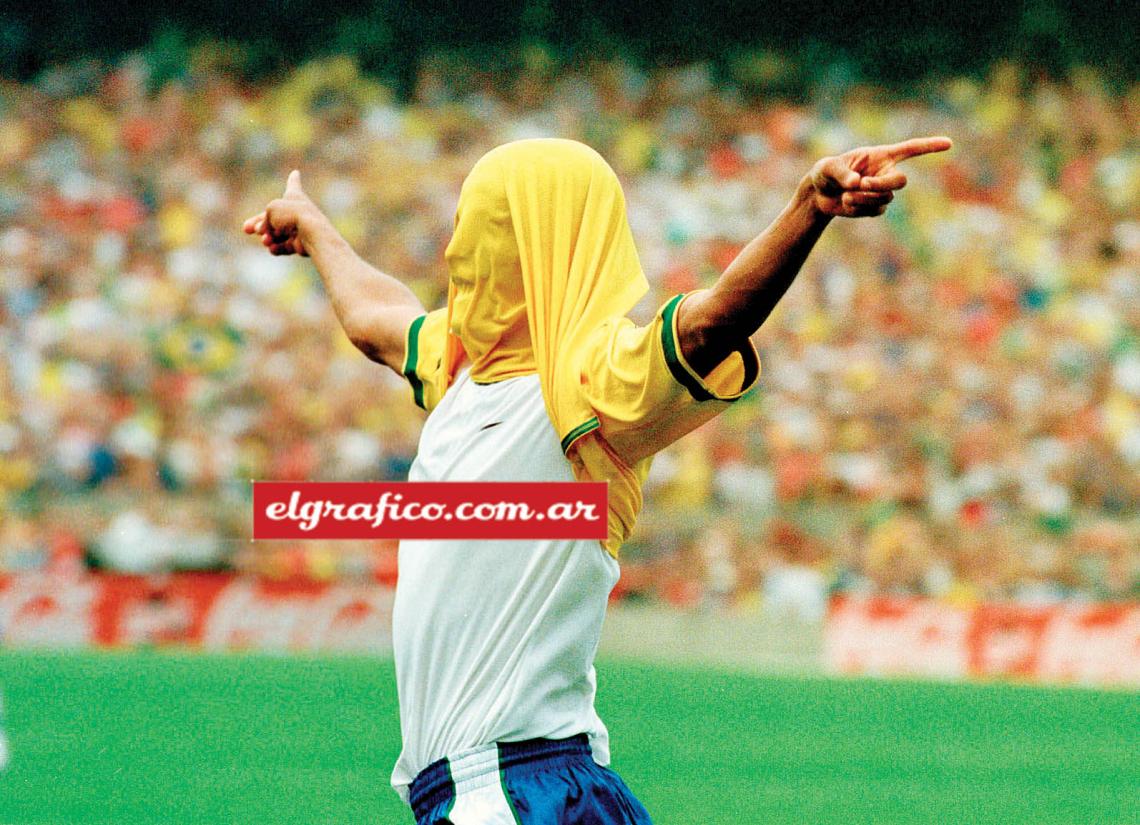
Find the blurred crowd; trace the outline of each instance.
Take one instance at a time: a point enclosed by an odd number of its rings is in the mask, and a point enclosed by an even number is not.
[[[444,59],[423,66],[411,101],[402,102],[344,58],[310,63],[272,82],[243,83],[205,48],[175,78],[158,83],[143,56],[54,68],[28,84],[0,83],[0,570],[79,570],[86,566],[134,572],[235,568],[273,577],[395,577],[393,544],[250,542],[250,479],[401,479],[407,472],[423,417],[400,378],[358,354],[340,332],[318,278],[306,260],[272,257],[239,230],[242,220],[279,194],[291,168],[363,257],[409,282],[429,308],[446,299],[443,260],[460,183],[480,154],[507,139],[548,135],[581,138],[610,159],[626,188],[630,220],[653,291],[635,313],[644,320],[670,295],[707,285],[775,215],[815,159],[853,147],[927,134],[951,134],[956,149],[909,165],[910,184],[882,219],[835,222],[756,342],[765,368],[759,390],[658,457],[649,480],[645,514],[623,558],[622,598],[818,617],[833,590],[918,594],[953,600],[1140,600],[1140,88],[1110,90],[1093,71],[1077,71],[1065,82],[1032,77],[1022,66],[998,65],[987,78],[934,81],[905,97],[841,82],[800,103],[755,97],[701,65],[645,72],[621,61],[557,67],[536,53],[508,78]]]

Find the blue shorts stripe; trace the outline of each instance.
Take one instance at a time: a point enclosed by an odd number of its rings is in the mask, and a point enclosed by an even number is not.
[[[441,759],[430,765],[416,776],[409,789],[409,801],[418,822],[426,817],[429,812],[448,801],[455,803],[455,787],[451,774],[448,759]]]

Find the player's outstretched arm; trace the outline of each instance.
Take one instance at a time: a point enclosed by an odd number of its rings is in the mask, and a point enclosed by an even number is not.
[[[372,267],[360,258],[301,187],[300,173],[294,170],[289,176],[283,196],[271,202],[264,211],[246,220],[242,229],[248,234],[259,236],[272,255],[307,255],[312,259],[324,283],[339,321],[352,343],[371,359],[400,372],[405,356],[405,334],[411,321],[425,312],[422,304],[404,284]]]
[[[741,339],[752,335],[762,324],[788,288],[829,222],[835,217],[869,217],[883,215],[895,192],[907,184],[905,174],[896,167],[899,162],[921,155],[949,150],[953,143],[946,137],[925,137],[890,145],[858,148],[840,155],[819,160],[802,180],[792,200],[770,226],[741,252],[711,288],[692,295],[682,303],[677,321],[680,346],[687,361],[700,375],[706,375],[729,355]]]

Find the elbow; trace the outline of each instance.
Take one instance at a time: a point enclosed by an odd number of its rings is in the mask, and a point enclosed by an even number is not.
[[[374,326],[359,316],[347,316],[343,319],[342,326],[346,335],[353,346],[372,361],[383,363],[383,348],[374,331]]]
[[[350,334],[348,336],[352,345],[368,358],[373,361],[379,363],[387,363],[380,346],[373,340],[365,336],[358,336]]]
[[[370,360],[385,365],[399,373],[403,367],[407,329],[414,318],[423,313],[422,307],[409,305],[391,307],[368,305],[341,314],[340,318],[342,326],[351,343]]]

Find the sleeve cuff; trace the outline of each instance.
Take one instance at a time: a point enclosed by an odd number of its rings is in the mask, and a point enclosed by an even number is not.
[[[680,347],[677,329],[677,311],[681,303],[690,293],[682,293],[669,300],[662,310],[662,342],[666,363],[673,377],[698,401],[716,400],[729,402],[737,400],[754,388],[760,373],[760,362],[755,347],[749,339],[745,338],[736,349],[704,378],[698,375],[686,361]]]
[[[401,372],[408,380],[413,392],[414,403],[422,409],[425,409],[424,396],[424,386],[416,371],[418,366],[419,354],[419,333],[427,316],[426,314],[418,317],[411,322],[407,331],[405,359]]]

